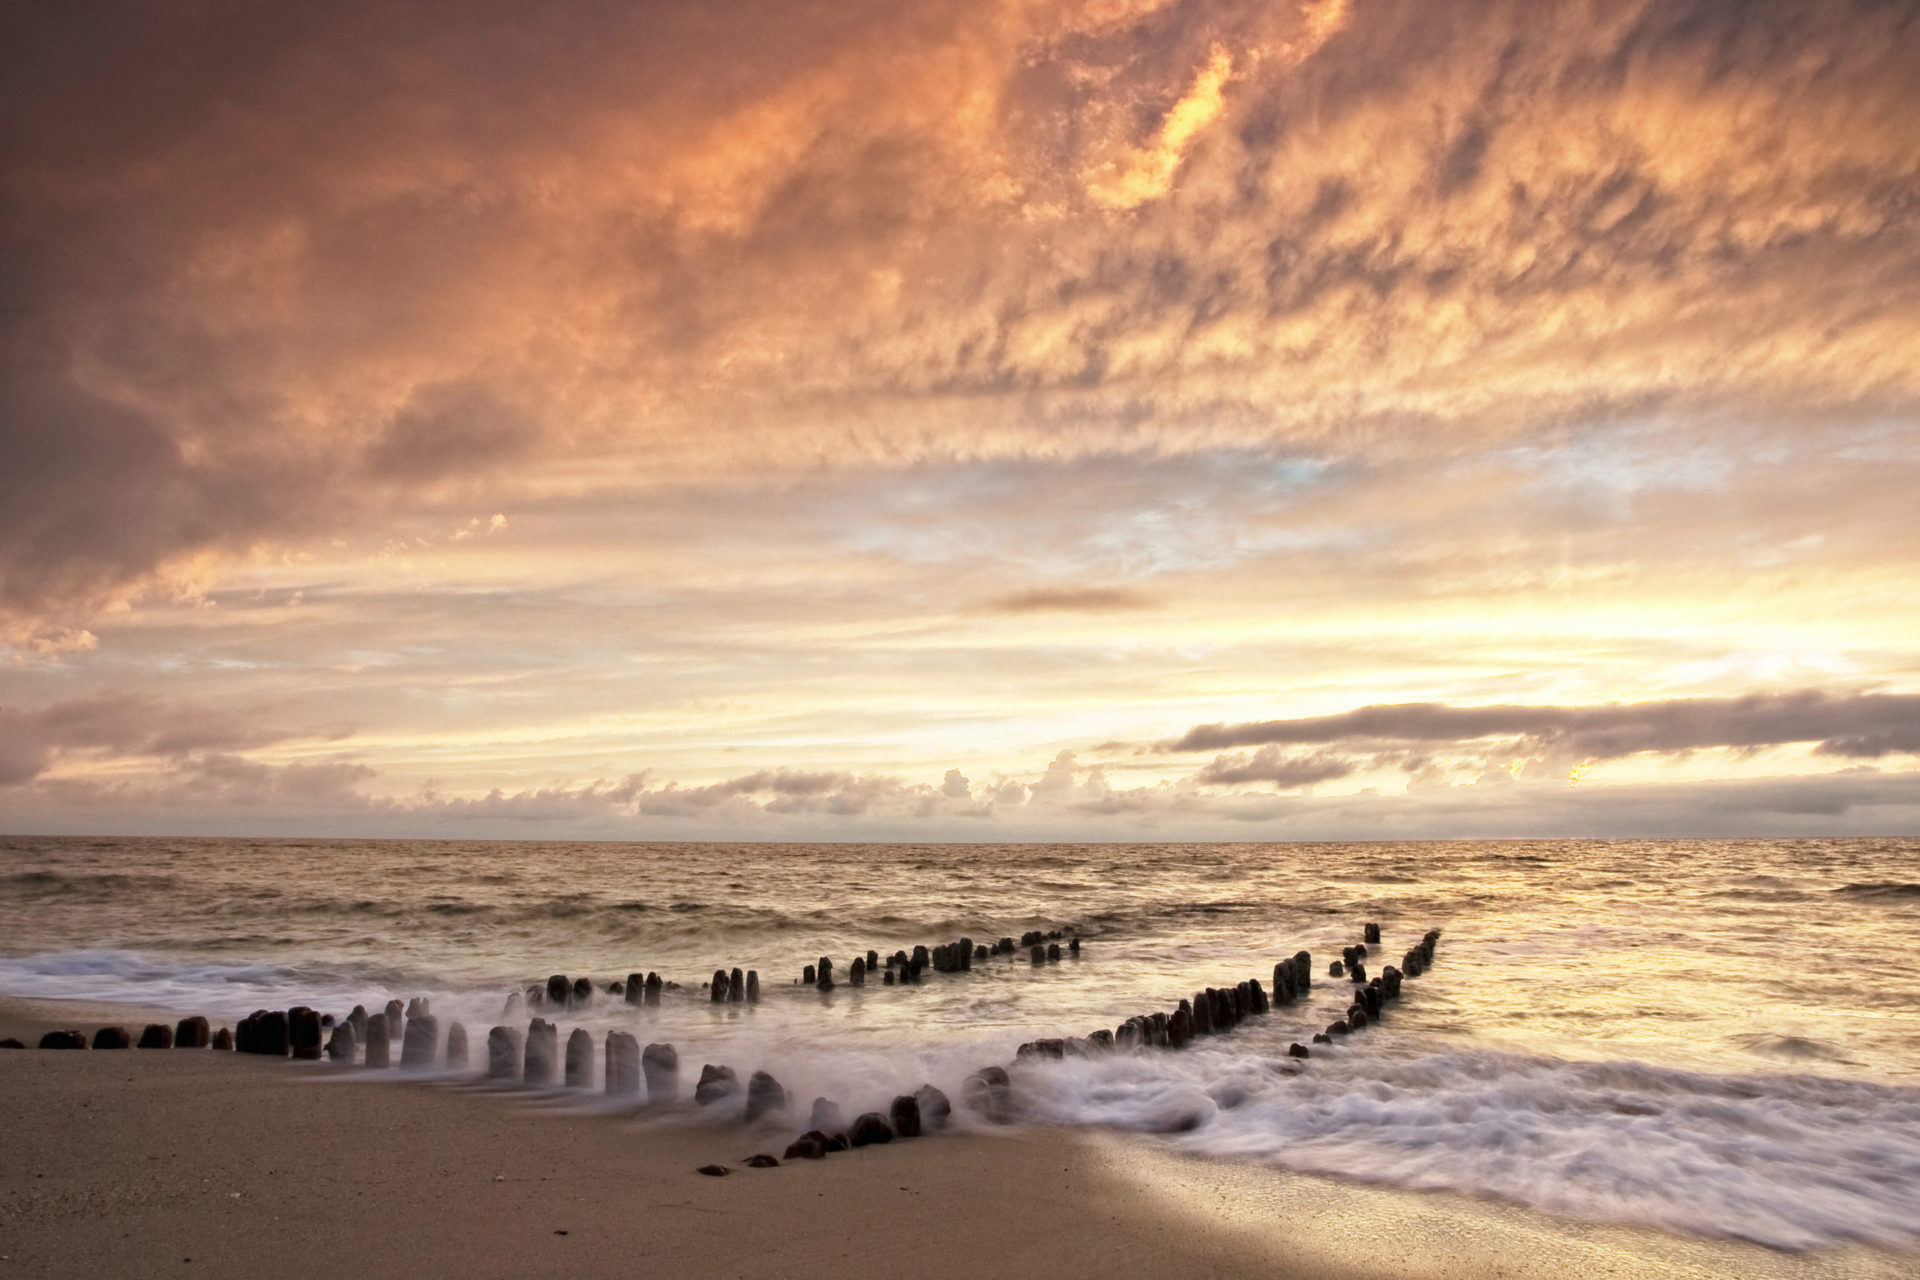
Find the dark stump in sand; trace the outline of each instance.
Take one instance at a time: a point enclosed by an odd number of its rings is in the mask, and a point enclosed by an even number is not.
[[[613,1031],[608,1034],[604,1048],[604,1090],[610,1096],[638,1096],[642,1089],[641,1050],[636,1037],[627,1032]]]
[[[322,1027],[319,1013],[307,1006],[297,1006],[287,1011],[290,1047],[293,1058],[304,1060],[318,1060],[322,1053]]]
[[[670,1103],[677,1099],[678,1055],[671,1043],[651,1043],[645,1049],[641,1058],[648,1102],[652,1104]]]
[[[744,1161],[745,1166],[753,1168],[771,1168],[779,1166],[779,1160],[772,1155],[763,1153],[751,1156]]]
[[[1191,1009],[1185,1000],[1168,1016],[1166,1044],[1169,1048],[1178,1049],[1182,1048],[1192,1039],[1193,1031]]]
[[[557,1008],[566,1008],[572,989],[571,981],[563,974],[554,974],[549,977],[546,984],[544,995],[548,1005]]]
[[[767,1114],[784,1111],[787,1106],[787,1095],[785,1090],[774,1077],[764,1071],[756,1071],[749,1077],[746,1105],[746,1119],[752,1123]]]
[[[584,1028],[574,1028],[565,1045],[565,1085],[570,1088],[589,1088],[591,1084],[591,1073],[594,1050],[592,1035]]]
[[[936,1087],[926,1083],[912,1095],[918,1107],[922,1124],[925,1129],[936,1131],[945,1129],[950,1122],[952,1107],[947,1095]]]
[[[164,1024],[148,1024],[143,1030],[137,1047],[144,1049],[164,1049],[173,1047],[174,1037],[174,1029]]]
[[[92,1046],[93,1050],[114,1049],[129,1049],[132,1045],[132,1037],[126,1028],[117,1026],[99,1028],[93,1037]]]
[[[391,1064],[389,1029],[386,1014],[373,1014],[367,1018],[367,1037],[365,1043],[365,1065],[370,1068],[388,1068]]]
[[[1196,1036],[1211,1034],[1213,1030],[1212,1015],[1212,1002],[1207,991],[1196,992],[1191,1003],[1191,1017],[1192,1033]]]
[[[456,1022],[450,1025],[446,1038],[445,1064],[448,1069],[455,1070],[464,1069],[468,1064],[468,1047],[467,1034],[463,1024]]]
[[[522,1054],[522,1046],[520,1034],[516,1029],[504,1026],[494,1026],[488,1034],[488,1064],[487,1077],[492,1080],[517,1080]]]
[[[574,981],[571,992],[573,1005],[577,1007],[585,1007],[591,1003],[593,993],[593,989],[589,979],[582,977]]]
[[[343,1022],[334,1027],[326,1045],[326,1054],[329,1060],[337,1063],[349,1065],[353,1063],[357,1044],[351,1022]]]
[[[729,986],[728,973],[724,970],[716,969],[709,984],[710,1003],[724,1003],[728,998]]]
[[[1003,1067],[990,1066],[981,1069],[968,1078],[963,1090],[963,1100],[968,1107],[996,1123],[1007,1123],[1012,1117],[1012,1094],[1010,1077]]]
[[[229,1028],[221,1027],[212,1037],[210,1044],[213,1051],[228,1052],[234,1049],[234,1040],[232,1032]]]
[[[922,1119],[917,1099],[912,1095],[899,1095],[893,1100],[890,1109],[891,1124],[896,1133],[903,1138],[914,1138],[922,1135]]]
[[[650,971],[646,977],[644,1005],[658,1006],[660,998],[660,994],[663,984],[657,973]]]
[[[869,1112],[861,1115],[855,1120],[848,1134],[850,1145],[856,1147],[892,1142],[894,1134],[886,1119],[876,1112]]]
[[[732,969],[728,977],[727,997],[729,1001],[735,1003],[744,1002],[746,998],[746,990],[745,975],[742,969],[737,967]]]
[[[841,1108],[834,1102],[824,1097],[815,1098],[811,1107],[808,1121],[809,1129],[825,1131],[843,1131],[846,1127],[845,1119]]]
[[[286,1012],[278,1010],[265,1010],[257,1012],[241,1024],[243,1028],[251,1027],[245,1037],[237,1037],[241,1051],[269,1056],[285,1057],[289,1050],[289,1026]]]
[[[550,1086],[556,1082],[560,1066],[557,1030],[556,1025],[536,1017],[530,1021],[524,1047],[522,1081],[527,1085],[539,1087]]]
[[[697,1104],[704,1106],[723,1101],[738,1092],[739,1084],[736,1074],[729,1065],[704,1064],[695,1091],[695,1100]]]
[[[87,1038],[83,1032],[76,1030],[58,1030],[45,1033],[38,1042],[38,1048],[48,1050],[85,1050],[88,1046]]]
[[[632,972],[627,977],[623,994],[627,1004],[640,1004],[643,998],[645,975],[639,972]]]
[[[210,1028],[206,1018],[198,1014],[180,1020],[175,1026],[173,1043],[175,1048],[196,1049],[206,1049],[210,1042]]]
[[[809,1132],[802,1135],[787,1147],[784,1153],[784,1158],[789,1160],[800,1159],[819,1160],[827,1154],[827,1141],[825,1133]]]
[[[0,1039],[0,1050],[22,1050],[26,1047],[23,1042],[16,1038],[8,1037],[4,1039]]]

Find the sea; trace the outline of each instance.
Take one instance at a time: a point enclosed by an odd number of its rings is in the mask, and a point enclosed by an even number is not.
[[[957,1100],[975,1069],[1013,1062],[1023,1042],[1086,1035],[1215,987],[1271,976],[1274,962],[1308,950],[1315,976],[1310,995],[1177,1052],[1150,1049],[1020,1060],[1016,1076],[1029,1123],[1097,1128],[1196,1154],[1367,1183],[1491,1198],[1585,1221],[1635,1224],[1798,1251],[1854,1243],[1908,1250],[1920,1246],[1920,842],[1912,839],[998,845],[664,844],[0,837],[0,995],[138,1004],[232,1021],[258,1008],[304,1004],[335,1014],[424,995],[442,1024],[463,1023],[483,1060],[486,1028],[507,1019],[508,996],[559,973],[595,983],[587,1007],[549,1013],[564,1040],[574,1025],[676,1044],[685,1075],[707,1062],[773,1073],[799,1102],[830,1097],[850,1116],[930,1082]],[[1366,1031],[1318,1046],[1310,1038],[1347,1010],[1352,987],[1327,966],[1377,923],[1372,972],[1440,929],[1434,964]],[[970,937],[982,944],[1032,931],[1080,939],[1079,953],[1036,965],[1025,948],[913,983],[845,982],[850,960]],[[713,1004],[704,986],[715,969],[757,971],[759,1002]],[[633,1006],[604,988],[646,970],[672,984],[657,1007]],[[841,981],[828,993],[801,982],[802,969],[826,955]],[[959,1106],[960,1126],[989,1123]]]

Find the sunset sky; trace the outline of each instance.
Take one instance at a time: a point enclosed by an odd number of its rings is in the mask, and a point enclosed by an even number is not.
[[[701,3],[204,3],[5,5],[0,21],[0,831],[719,839],[1131,840],[1920,832],[1920,3],[1474,0]]]

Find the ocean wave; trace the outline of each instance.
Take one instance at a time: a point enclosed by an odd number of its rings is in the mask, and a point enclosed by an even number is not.
[[[120,1003],[210,1013],[253,1007],[256,1003],[282,1003],[288,991],[326,992],[365,984],[365,976],[318,965],[286,966],[249,961],[177,960],[122,949],[98,948],[0,958],[0,991],[20,997]]]
[[[1853,1061],[1838,1047],[1807,1037],[1784,1034],[1758,1032],[1734,1036],[1731,1041],[1737,1046],[1756,1055],[1787,1061],[1813,1062],[1818,1061],[1849,1064]]]
[[[168,875],[134,872],[66,872],[51,870],[32,870],[0,876],[0,891],[25,902],[58,899],[111,902],[132,894],[164,892],[175,887],[178,881]]]
[[[1187,1151],[1358,1181],[1490,1197],[1576,1218],[1621,1221],[1802,1251],[1851,1241],[1900,1249],[1920,1245],[1920,1090],[1848,1082],[1813,1076],[1734,1077],[1685,1072],[1630,1061],[1580,1062],[1473,1051],[1394,1057],[1334,1050],[1298,1067],[1287,1060],[1209,1051],[1175,1055],[1118,1055],[1028,1068],[1044,1119],[1166,1134]]]
[[[1868,882],[1848,884],[1832,891],[1837,896],[1855,899],[1873,900],[1878,899],[1920,899],[1920,884],[1896,882]]]

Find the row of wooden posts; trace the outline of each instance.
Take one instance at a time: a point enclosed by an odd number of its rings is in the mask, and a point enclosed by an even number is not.
[[[468,1067],[468,1033],[457,1021],[449,1026],[442,1051],[439,1024],[424,997],[405,1003],[393,999],[377,1013],[358,1006],[338,1022],[307,1007],[256,1011],[233,1028],[211,1033],[204,1017],[146,1026],[137,1047],[232,1049],[253,1054],[392,1066],[392,1044],[399,1040],[401,1068],[462,1070]],[[1270,991],[1258,978],[1202,989],[1170,1010],[1140,1014],[1080,1037],[1034,1040],[1018,1046],[1013,1066],[1025,1061],[1159,1048],[1181,1049],[1199,1037],[1230,1032],[1248,1019],[1310,994],[1312,955],[1303,950],[1274,964]],[[593,1033],[576,1026],[562,1046],[556,1024],[535,1015],[525,1026],[495,1025],[487,1034],[485,1079],[536,1087],[591,1088],[596,1054]],[[895,1099],[887,1114],[870,1111],[847,1126],[836,1104],[824,1098],[814,1100],[805,1132],[786,1149],[786,1158],[818,1158],[835,1150],[913,1136],[945,1126],[952,1110],[945,1094],[930,1084]],[[1380,945],[1380,927],[1369,921],[1362,942],[1346,947],[1327,973],[1351,982],[1351,1001],[1344,1014],[1310,1039],[1326,1045],[1380,1021],[1387,1004],[1400,996],[1402,982],[1430,968],[1441,934],[1435,928],[1375,977],[1367,974],[1369,947]],[[680,1054],[672,1043],[641,1044],[633,1034],[615,1030],[599,1045],[604,1093],[661,1106],[679,1099]],[[704,1064],[693,1097],[699,1106],[738,1106],[749,1123],[787,1113],[787,1090],[767,1071],[754,1071],[743,1086],[731,1066]],[[895,968],[964,970],[976,959],[1014,951],[1011,938],[987,948],[963,937],[952,944],[897,953],[883,968],[890,980]],[[1018,1113],[1007,1066],[988,1066],[968,1077],[962,1101],[990,1120],[1007,1121]],[[521,999],[547,1007],[570,1007],[592,998],[591,983],[556,975]],[[712,1001],[758,1000],[758,973],[717,970],[708,990]],[[656,1003],[665,984],[654,974],[632,974],[617,992],[635,1003]],[[93,1049],[129,1048],[133,1039],[124,1028],[106,1027],[92,1037]],[[75,1030],[43,1036],[42,1048],[88,1048],[88,1038]],[[1021,939],[1034,963],[1046,963],[1047,940]],[[810,976],[816,986],[832,969],[824,958]],[[1312,1049],[1294,1042],[1289,1055],[1308,1059]],[[854,960],[855,972],[872,971],[865,957]],[[725,1166],[706,1166],[701,1173],[725,1173]],[[779,1163],[769,1154],[753,1162]]]

